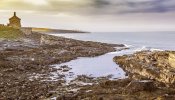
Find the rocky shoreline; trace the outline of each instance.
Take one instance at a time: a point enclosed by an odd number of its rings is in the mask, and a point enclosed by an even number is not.
[[[26,99],[24,100],[42,99],[51,98],[54,94],[57,98],[59,95],[57,94],[64,94],[63,90],[59,90],[60,88],[64,89],[72,87],[81,87],[75,82],[70,85],[66,85],[65,87],[66,81],[63,74],[62,76],[59,72],[65,72],[70,69],[65,67],[61,69],[57,69],[49,65],[64,63],[77,58],[78,57],[92,57],[102,55],[106,53],[115,51],[116,49],[113,47],[122,47],[125,45],[120,45],[110,44],[95,42],[74,40],[61,37],[57,37],[38,33],[33,33],[23,37],[19,39],[11,40],[4,39],[0,39],[0,95],[0,99],[16,99],[21,100]],[[57,73],[58,79],[53,81],[52,78],[52,74],[50,74],[54,72],[58,72]],[[70,89],[66,91],[70,91]]]
[[[125,46],[124,45],[110,44],[96,42],[75,40],[61,37],[57,37],[39,33],[36,32],[29,35],[23,36],[22,38],[13,40],[1,39],[0,40],[0,100],[12,99],[17,100],[84,100],[149,100],[174,100],[175,96],[175,80],[174,76],[175,64],[175,52],[171,51],[143,51],[139,52],[129,55],[118,56],[113,59],[127,74],[128,78],[111,80],[111,76],[101,77],[94,77],[83,75],[78,76],[74,79],[69,81],[65,79],[67,74],[70,78],[74,74],[68,66],[61,66],[58,68],[56,68],[52,65],[56,64],[60,64],[77,58],[78,57],[93,57],[101,55],[118,50],[123,50],[120,48]]]
[[[130,79],[137,81],[151,84],[149,83],[153,84],[144,88],[146,89],[150,89],[154,91],[158,91],[161,93],[153,92],[154,96],[153,95],[149,95],[146,97],[151,97],[158,98],[158,97],[162,100],[173,100],[175,97],[175,88],[174,90],[175,84],[175,71],[174,73],[175,67],[175,52],[173,51],[142,51],[130,55],[126,55],[114,58],[114,62],[115,62],[120,65],[121,68],[126,71]],[[137,88],[136,84],[132,86]],[[138,92],[142,92],[144,91],[140,91]],[[151,91],[150,93],[152,93]]]
[[[133,54],[128,55],[118,56],[113,59],[116,63],[120,65],[121,68],[127,72],[127,74],[128,78],[123,79],[111,80],[107,79],[103,80],[98,80],[97,84],[88,85],[84,86],[74,93],[74,95],[70,96],[66,94],[58,99],[59,100],[174,100],[175,96],[174,73],[174,62],[175,56],[174,58],[175,52],[173,51],[140,51],[142,52],[137,52]],[[88,77],[84,77],[83,80],[95,80],[94,78]]]
[[[175,88],[174,79],[174,69],[175,52],[173,51],[140,51],[142,52],[137,52],[133,54],[128,55],[118,56],[113,59],[116,63],[120,65],[120,66],[127,74],[128,78],[123,79],[111,80],[107,80],[99,81],[98,79],[98,84],[94,84],[89,86],[85,86],[78,90],[74,96],[69,96],[67,95],[60,98],[57,100],[174,100],[175,98],[175,91],[174,86]]]

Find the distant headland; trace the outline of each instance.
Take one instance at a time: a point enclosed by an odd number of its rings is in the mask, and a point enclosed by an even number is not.
[[[21,18],[18,17],[16,12],[14,12],[14,14],[10,19],[9,17],[9,21],[7,25],[3,24],[0,24],[0,27],[11,27],[16,29],[20,29],[21,31],[25,31],[23,32],[29,34],[33,32],[31,31],[37,32],[52,33],[89,33],[89,32],[77,30],[73,30],[59,29],[44,28],[40,28],[36,27],[38,28],[34,27],[23,27],[21,23]]]

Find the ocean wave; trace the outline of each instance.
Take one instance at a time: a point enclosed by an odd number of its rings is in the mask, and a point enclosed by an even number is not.
[[[145,46],[140,47],[136,48],[133,50],[136,52],[142,51],[150,49],[149,48]]]
[[[107,54],[110,54],[123,55],[131,54],[142,51],[165,51],[160,49],[144,46],[133,46],[131,45],[129,49],[127,49],[119,51],[111,52]]]
[[[123,45],[128,48],[133,47],[133,45],[125,44]]]

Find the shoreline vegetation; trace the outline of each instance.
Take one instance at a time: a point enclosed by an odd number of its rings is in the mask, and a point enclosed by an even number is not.
[[[19,29],[15,29],[11,27],[4,27],[6,26],[2,27],[0,25],[0,38],[3,39],[1,38],[8,39],[16,39],[22,37],[24,35]]]
[[[68,66],[61,66],[60,68],[56,68],[52,65],[70,61],[79,57],[93,57],[102,55],[106,53],[116,51],[115,47],[125,47],[121,44],[108,44],[104,43],[87,41],[83,41],[60,37],[53,36],[40,33],[36,32],[32,32],[32,34],[27,35],[21,34],[21,31],[16,29],[10,28],[11,29],[6,29],[0,29],[0,99],[4,100],[8,99],[29,100],[46,100],[50,99],[57,100],[117,100],[158,100],[173,100],[175,97],[175,81],[174,77],[175,63],[175,53],[171,51],[156,51],[152,52],[148,51],[144,51],[138,52],[134,54],[128,55],[124,55],[113,59],[127,74],[128,78],[122,79],[110,80],[110,76],[106,77],[92,77],[84,75],[76,76],[78,77],[68,83],[65,78],[67,74],[63,74],[71,70]],[[11,37],[11,34],[16,34],[15,37]],[[67,73],[71,76],[72,73]]]

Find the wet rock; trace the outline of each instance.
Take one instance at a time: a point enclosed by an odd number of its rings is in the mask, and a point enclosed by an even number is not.
[[[71,70],[71,68],[66,65],[62,66],[61,65],[59,71],[60,69],[64,72],[67,72]]]
[[[112,87],[124,87],[128,85],[131,81],[130,79],[120,79],[116,81],[109,81],[109,80],[105,82],[100,83],[99,85],[102,87],[106,88],[109,87],[107,88]]]
[[[94,79],[94,78],[89,76],[83,75],[78,75],[77,78],[76,78],[70,82],[78,82],[76,81],[80,82],[89,83],[93,83]]]
[[[147,80],[144,80],[140,81],[132,81],[126,86],[126,90],[130,92],[128,93],[132,93],[142,91],[149,91],[147,92],[155,91],[157,89],[156,86],[155,86],[153,81]]]

